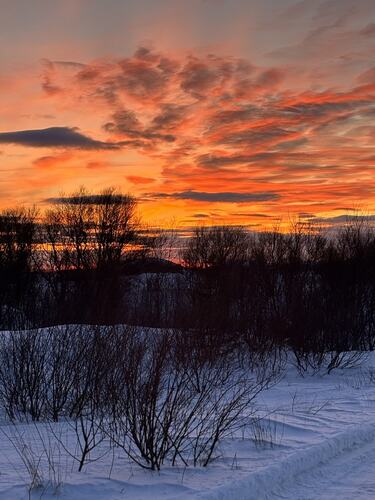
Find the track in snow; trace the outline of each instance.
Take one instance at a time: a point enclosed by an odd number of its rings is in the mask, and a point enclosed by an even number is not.
[[[318,465],[308,472],[303,473],[295,477],[295,482],[293,486],[276,491],[268,499],[277,500],[370,500],[375,499],[375,443],[373,441],[363,446],[358,446],[340,455],[327,463]]]

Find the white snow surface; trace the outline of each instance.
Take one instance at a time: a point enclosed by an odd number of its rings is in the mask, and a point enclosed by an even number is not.
[[[308,374],[302,377],[290,363],[282,379],[278,384],[259,396],[256,403],[258,415],[262,417],[255,426],[250,425],[221,443],[216,460],[207,467],[164,467],[160,473],[144,470],[133,464],[119,451],[112,452],[87,465],[81,473],[77,472],[77,464],[59,448],[53,463],[55,477],[61,483],[58,489],[50,482],[53,474],[47,464],[42,463],[44,486],[29,492],[30,478],[13,445],[4,435],[12,435],[13,428],[3,421],[0,446],[0,499],[8,500],[45,499],[59,498],[73,500],[187,500],[191,499],[212,500],[311,499],[375,499],[375,353],[369,353],[358,367],[335,370],[329,374],[323,373]],[[24,424],[17,429],[30,449],[39,449],[38,433],[53,441],[50,429],[43,425]],[[65,424],[56,424],[56,433],[64,429]],[[254,435],[262,438],[264,442],[254,439]]]

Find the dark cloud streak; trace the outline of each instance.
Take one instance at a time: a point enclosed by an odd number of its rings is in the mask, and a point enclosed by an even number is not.
[[[25,130],[0,133],[0,143],[7,144],[16,144],[29,147],[41,148],[42,147],[68,148],[93,150],[114,149],[119,148],[119,144],[101,141],[93,139],[78,132],[76,128],[62,127],[51,127],[45,129]]]
[[[172,198],[170,199],[188,200],[206,202],[240,203],[262,202],[267,201],[274,201],[280,198],[279,194],[271,192],[250,193],[230,192],[205,192],[188,190],[186,191],[171,193],[146,193],[144,197],[154,199],[165,199]]]

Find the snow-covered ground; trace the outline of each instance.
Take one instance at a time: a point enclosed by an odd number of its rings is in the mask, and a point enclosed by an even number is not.
[[[4,424],[2,428],[0,450],[0,499],[9,500],[38,499],[52,499],[57,493],[62,499],[79,500],[133,500],[162,499],[177,500],[200,499],[210,500],[229,499],[244,500],[269,498],[298,499],[375,499],[375,355],[369,354],[359,367],[334,371],[330,374],[299,375],[291,364],[280,382],[257,398],[257,414],[263,417],[221,443],[218,458],[206,468],[188,468],[166,467],[159,473],[140,469],[117,450],[86,466],[82,473],[76,472],[77,466],[61,447],[54,447],[54,458],[49,465],[43,462],[40,466],[45,486],[50,479],[61,483],[57,490],[52,484],[33,491],[30,497],[27,485],[31,482],[26,470],[12,443],[5,436],[21,438],[28,450],[37,450],[40,445],[39,433],[43,435],[48,450],[55,446],[51,430],[44,426],[24,425],[16,429]]]

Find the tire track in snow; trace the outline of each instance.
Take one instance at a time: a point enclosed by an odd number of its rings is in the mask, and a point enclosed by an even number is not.
[[[264,468],[237,481],[203,493],[195,497],[204,500],[250,500],[297,499],[305,500],[323,498],[320,493],[316,495],[314,491],[310,490],[308,485],[304,486],[303,481],[309,482],[312,473],[324,478],[325,470],[329,476],[330,465],[340,458],[350,466],[353,454],[361,456],[369,448],[369,454],[373,453],[373,463],[375,463],[375,423],[370,423],[359,425],[351,426],[345,430],[321,442],[294,453],[277,463]],[[336,494],[336,496],[327,498],[346,498]],[[367,496],[367,500],[375,497]],[[316,479],[311,483],[316,485]]]

